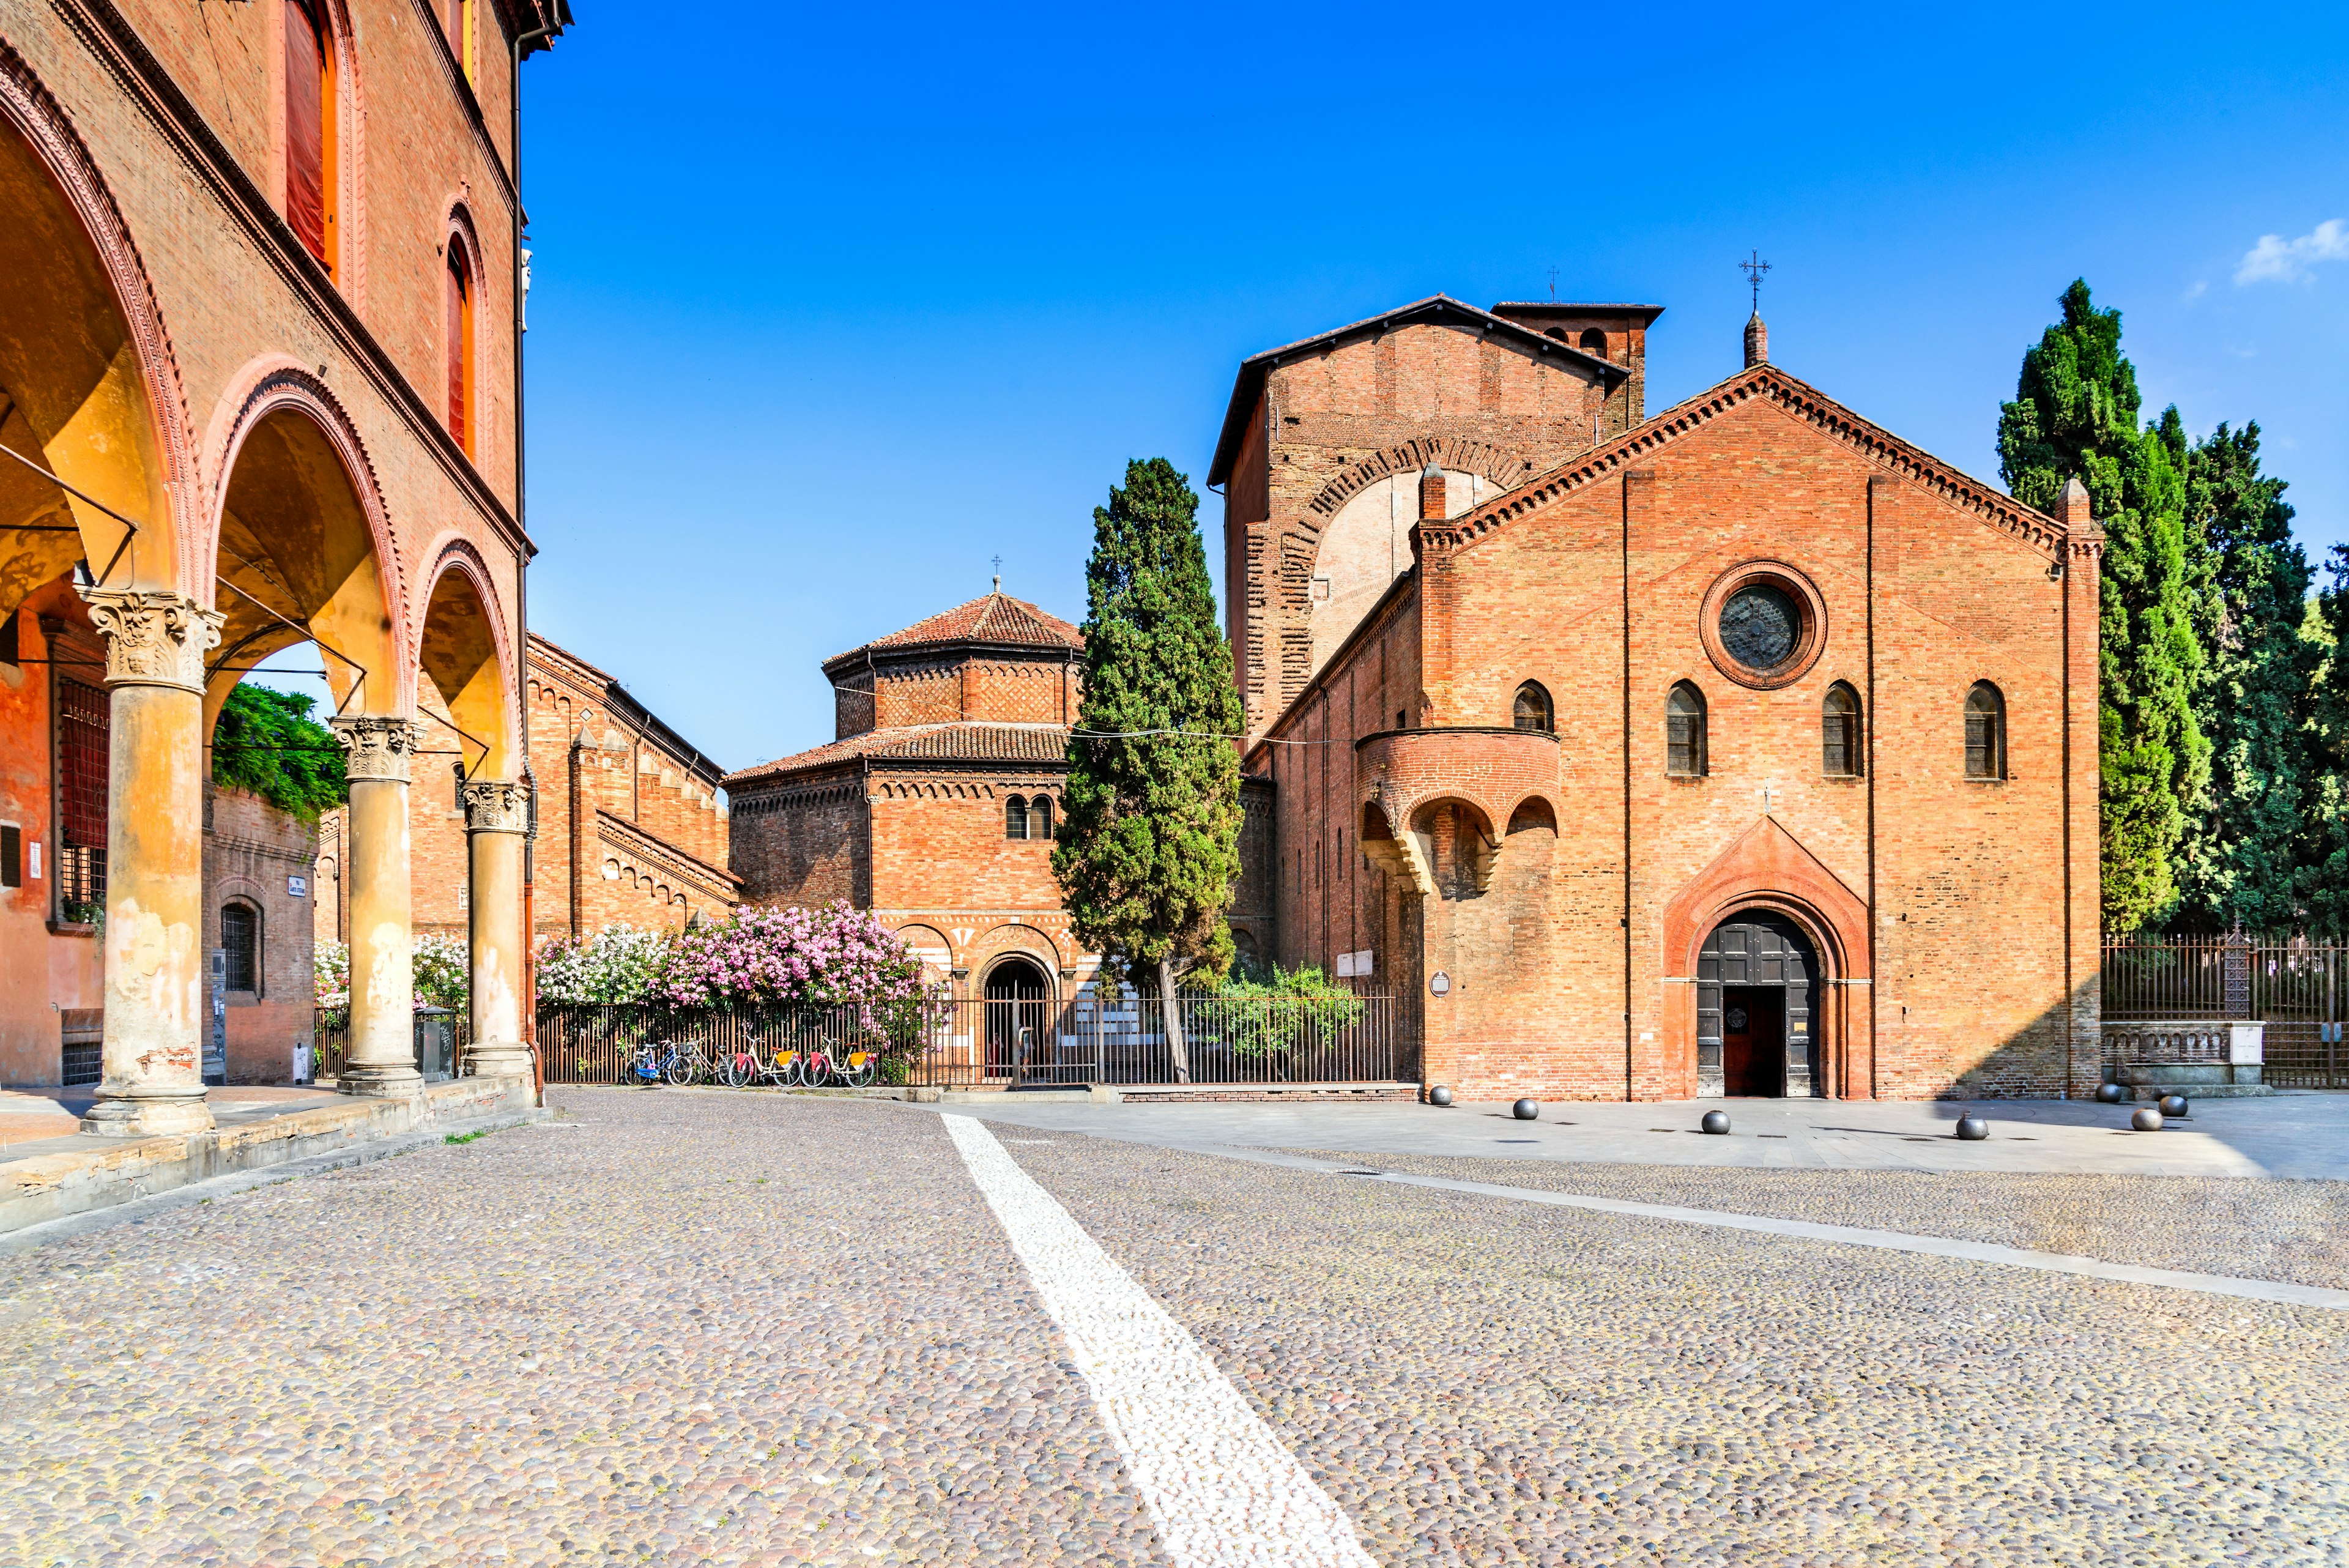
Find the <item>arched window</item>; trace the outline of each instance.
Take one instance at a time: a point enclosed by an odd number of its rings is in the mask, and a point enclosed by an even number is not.
[[[1029,815],[1027,801],[1023,796],[1014,795],[1008,798],[1005,804],[1005,836],[1007,839],[1025,839],[1028,836]]]
[[[299,240],[331,274],[334,268],[335,95],[330,36],[316,0],[283,0],[285,109],[285,219]]]
[[[1606,334],[1600,329],[1594,327],[1584,330],[1581,336],[1579,347],[1583,352],[1602,359],[1609,358]]]
[[[469,454],[472,452],[471,415],[474,380],[474,329],[471,298],[471,281],[469,256],[462,240],[452,234],[447,246],[446,291],[447,418],[450,433]]]
[[[1555,727],[1554,705],[1547,691],[1538,682],[1528,680],[1520,686],[1515,699],[1513,719],[1515,729],[1553,733]]]
[[[1039,794],[1030,800],[1028,816],[1028,837],[1036,840],[1050,840],[1053,837],[1054,817],[1053,803],[1048,795]]]
[[[1667,701],[1667,773],[1677,775],[1702,776],[1707,772],[1707,721],[1704,699],[1693,684],[1683,681],[1672,688]]]
[[[1824,701],[1822,713],[1822,772],[1828,776],[1853,777],[1861,775],[1863,756],[1860,704],[1855,690],[1840,680],[1830,687]]]
[[[1966,751],[1966,777],[1976,779],[2002,779],[2007,776],[2006,724],[2002,695],[1993,684],[1984,680],[1972,686],[1965,703]]]
[[[252,993],[258,991],[259,950],[259,921],[257,910],[244,903],[228,903],[222,908],[221,928],[222,944],[225,954],[226,989],[231,992]]]

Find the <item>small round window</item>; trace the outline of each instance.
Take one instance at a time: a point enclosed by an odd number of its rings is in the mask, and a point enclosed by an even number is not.
[[[1758,673],[1775,670],[1794,656],[1802,641],[1801,609],[1793,597],[1775,585],[1761,581],[1737,588],[1722,607],[1719,626],[1720,645],[1739,664]]]

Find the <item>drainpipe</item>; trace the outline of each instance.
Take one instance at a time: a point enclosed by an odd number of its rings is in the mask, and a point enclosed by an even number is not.
[[[511,250],[512,369],[513,415],[514,513],[518,528],[527,539],[524,435],[523,202],[521,178],[520,63],[527,47],[559,33],[560,24],[550,24],[515,36],[510,47],[510,119],[509,173],[514,194]],[[529,803],[529,830],[524,838],[523,880],[523,1013],[535,1056],[534,857],[537,817],[536,788],[531,753],[527,597],[527,551],[517,558],[516,614],[518,628],[520,736],[523,782]],[[538,1098],[543,1102],[543,1075]]]

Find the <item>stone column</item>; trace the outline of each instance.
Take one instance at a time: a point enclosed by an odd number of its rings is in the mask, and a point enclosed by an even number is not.
[[[522,916],[523,852],[529,815],[527,788],[518,782],[469,781],[462,785],[470,852],[470,976],[471,1039],[465,1058],[473,1075],[529,1079],[533,1075],[533,1054],[525,1040],[522,1006],[527,935]]]
[[[346,875],[349,903],[351,1026],[338,1087],[347,1094],[405,1097],[420,1093],[422,1078],[415,1062],[409,832],[408,814],[410,761],[419,741],[418,727],[405,717],[338,716],[328,721],[347,753],[348,842]]]
[[[219,641],[222,616],[174,591],[93,587],[81,590],[106,645],[110,735],[104,967],[103,1079],[82,1129],[123,1137],[190,1134],[212,1127],[201,1075],[201,1030],[204,1027],[202,857],[204,653]]]

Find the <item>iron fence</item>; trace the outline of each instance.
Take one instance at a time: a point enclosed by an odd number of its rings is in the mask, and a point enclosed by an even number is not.
[[[1316,997],[1198,995],[1177,997],[1184,1049],[1179,1062],[1161,998],[1087,992],[1072,999],[962,999],[936,1005],[922,1053],[909,1064],[913,1082],[927,1085],[1030,1087],[1186,1083],[1208,1085],[1397,1081],[1417,1064],[1400,1036],[1397,999],[1383,993],[1356,992]]]
[[[769,1064],[789,1054],[841,1062],[864,1052],[879,1056],[875,1081],[895,1085],[1010,1088],[1188,1082],[1205,1085],[1393,1081],[1413,1065],[1400,1042],[1394,997],[1355,993],[1318,998],[1183,997],[1179,1015],[1187,1046],[1179,1066],[1159,1000],[1125,994],[1102,997],[1087,992],[1076,998],[957,999],[938,994],[882,1009],[801,1006],[720,1011],[624,1004],[542,1008],[537,1018],[538,1048],[548,1084],[626,1083],[639,1047],[659,1041],[688,1045],[707,1064],[740,1052]]]
[[[417,1010],[414,1031],[418,1064],[431,1076],[460,1076],[466,1074],[465,1057],[471,1036],[470,1019],[462,1011],[450,1014],[433,1009]],[[314,1014],[312,1082],[338,1080],[348,1046],[349,1022],[347,1009],[316,1008]],[[440,1044],[427,1042],[431,1020],[446,1019],[450,1038]],[[433,1071],[445,1048],[449,1066],[443,1074]]]
[[[2181,1030],[2191,1024],[2230,1021],[2264,1022],[2264,1081],[2280,1087],[2349,1088],[2349,1052],[2343,1044],[2344,1012],[2349,1010],[2349,942],[2297,938],[2233,937],[2195,938],[2129,937],[2105,941],[2102,966],[2102,1015],[2107,1025],[2161,1023]]]

